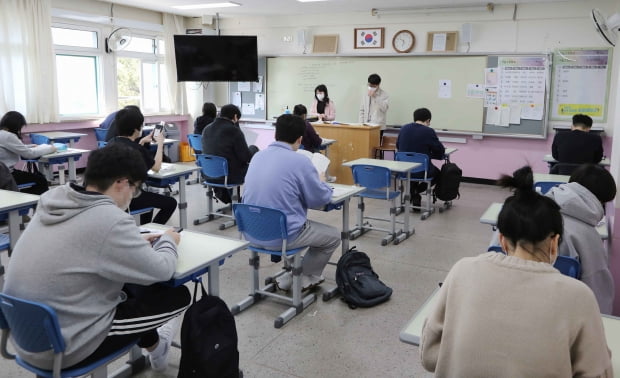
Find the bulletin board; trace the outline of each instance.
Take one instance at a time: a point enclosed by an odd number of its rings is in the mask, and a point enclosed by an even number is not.
[[[259,82],[229,82],[229,103],[237,105],[242,113],[242,118],[266,119],[266,85],[266,57],[259,57],[258,62],[258,66]]]

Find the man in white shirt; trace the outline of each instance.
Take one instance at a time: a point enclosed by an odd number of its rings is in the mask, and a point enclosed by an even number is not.
[[[385,91],[380,88],[381,78],[378,74],[371,74],[368,78],[368,85],[367,92],[363,95],[360,107],[359,118],[359,123],[376,124],[380,125],[382,130],[384,130],[386,125],[386,114],[389,107],[389,96]]]

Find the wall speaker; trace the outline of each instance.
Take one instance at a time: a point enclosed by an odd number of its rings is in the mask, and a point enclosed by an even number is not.
[[[460,38],[462,43],[471,43],[472,39],[472,24],[470,23],[465,23],[462,25]]]

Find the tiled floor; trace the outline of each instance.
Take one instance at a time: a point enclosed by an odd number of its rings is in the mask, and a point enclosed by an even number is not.
[[[268,299],[235,316],[239,338],[240,364],[245,377],[430,377],[419,364],[417,347],[400,342],[398,336],[403,327],[458,259],[485,251],[491,236],[491,227],[479,223],[479,217],[490,203],[503,200],[508,194],[496,187],[472,184],[461,184],[461,199],[455,201],[453,208],[442,214],[437,212],[424,222],[416,214],[412,218],[416,234],[399,245],[380,246],[383,233],[375,231],[366,234],[350,243],[370,255],[374,269],[383,281],[394,289],[392,297],[388,302],[372,308],[351,310],[338,298],[325,303],[321,299],[321,288],[317,290],[318,300],[280,330],[273,327],[273,320],[285,307]],[[221,296],[230,307],[249,293],[249,278],[248,253],[240,252],[227,261],[221,268]],[[236,228],[218,231],[218,220],[197,226],[192,226],[192,220],[206,212],[206,199],[202,185],[189,185],[188,190],[189,229],[238,237]],[[145,370],[139,377],[176,377],[180,353],[179,349],[173,349],[168,370],[163,375]],[[310,211],[310,218],[341,228],[341,215],[339,211],[326,212]],[[31,376],[11,361],[0,360],[0,377],[24,377]],[[378,216],[387,216],[386,201],[367,201],[368,213]],[[324,274],[327,279],[322,288],[334,287],[335,266],[328,266]],[[269,262],[269,258],[261,257],[262,272],[274,272],[280,270],[280,265]],[[171,220],[170,225],[178,225],[178,217],[176,213]],[[336,262],[341,253],[338,248],[331,260]],[[352,204],[351,223],[355,222],[354,212],[353,199]],[[6,253],[2,260],[6,264]]]

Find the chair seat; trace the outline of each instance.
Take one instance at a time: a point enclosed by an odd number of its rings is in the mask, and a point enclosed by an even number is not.
[[[363,192],[358,194],[358,196],[368,198],[388,200],[390,200],[399,196],[400,195],[400,191],[389,191],[386,196],[386,190],[382,189],[368,189],[368,188]]]
[[[10,246],[10,238],[8,234],[0,234],[0,251],[7,250]]]
[[[238,184],[239,183],[232,184],[228,183],[228,184],[219,183],[215,183],[208,181],[204,180],[203,185],[206,185],[214,187],[219,187],[229,189],[233,189],[243,184],[244,183]]]
[[[273,255],[282,256],[282,251],[280,250],[273,250],[265,249],[253,246],[250,246],[247,248],[258,253],[261,253]],[[308,247],[299,247],[301,248],[290,249],[286,250],[286,256],[289,256],[294,255],[302,251]]]

